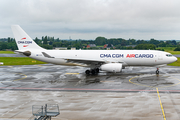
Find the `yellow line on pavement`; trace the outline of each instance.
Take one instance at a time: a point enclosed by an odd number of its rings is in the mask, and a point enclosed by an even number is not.
[[[131,80],[142,76],[135,76],[137,77],[133,77],[129,79],[129,82],[136,85],[147,87],[152,88],[156,88],[159,100],[162,112],[163,116],[163,119],[166,120],[165,114],[161,100],[159,93],[158,88],[162,88],[175,86],[180,84],[180,82],[177,83],[172,85],[165,86],[159,87],[155,87],[141,84],[133,82]],[[167,77],[180,81],[180,79],[173,77],[165,76],[163,77]]]
[[[156,88],[156,87],[145,85],[133,82],[131,80],[135,78],[142,77],[140,76],[135,76],[137,77],[133,77],[130,79],[129,80],[130,83],[141,86],[152,88]],[[180,82],[172,85],[171,85],[159,87],[157,88],[162,88],[175,86],[180,84]],[[175,79],[179,81],[180,81],[180,79],[175,78],[173,77],[169,77]],[[163,77],[167,77],[169,76],[165,76]],[[153,74],[152,76],[154,76]]]
[[[159,100],[162,112],[164,120],[166,120],[165,114],[164,111],[160,97],[159,93],[158,88],[156,88]]]
[[[24,76],[26,76],[20,79],[13,80],[13,82],[16,81],[22,80],[28,77],[24,74],[18,73],[16,73]]]
[[[138,77],[133,77],[130,79],[129,80],[130,83],[141,86],[153,88],[154,87],[146,85],[135,83],[131,81],[132,79],[140,77],[141,76],[136,76]]]

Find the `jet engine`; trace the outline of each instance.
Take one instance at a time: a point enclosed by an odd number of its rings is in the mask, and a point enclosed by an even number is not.
[[[100,70],[110,72],[115,72],[113,73],[120,72],[121,72],[122,68],[122,64],[118,63],[107,63],[109,64],[104,64],[100,66]]]

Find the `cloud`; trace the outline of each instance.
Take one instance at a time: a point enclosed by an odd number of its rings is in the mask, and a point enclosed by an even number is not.
[[[0,2],[0,37],[5,37],[12,36],[10,25],[14,24],[18,24],[29,33],[31,37],[40,37],[43,35],[50,35],[64,39],[70,36],[75,39],[94,39],[100,35],[108,38],[112,37],[116,37],[142,39],[149,39],[155,37],[155,39],[180,39],[180,35],[178,34],[180,31],[180,9],[179,7],[180,1],[176,0],[171,1],[167,0],[102,0],[40,0],[8,0]]]

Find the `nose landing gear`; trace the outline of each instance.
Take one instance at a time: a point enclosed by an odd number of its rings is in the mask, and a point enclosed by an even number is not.
[[[157,74],[159,74],[159,68],[157,68],[156,73]]]

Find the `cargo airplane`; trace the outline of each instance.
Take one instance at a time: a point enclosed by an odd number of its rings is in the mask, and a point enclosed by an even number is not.
[[[83,66],[88,67],[90,68],[84,72],[87,74],[95,74],[99,73],[99,71],[113,72],[115,73],[120,72],[127,66],[153,66],[157,67],[156,74],[159,74],[159,66],[165,65],[173,62],[177,61],[177,58],[170,54],[171,53],[161,51],[153,50],[47,50],[37,45],[22,28],[18,25],[14,25],[11,27],[19,50],[14,51],[24,55],[37,60],[45,62],[59,65],[76,66]]]

